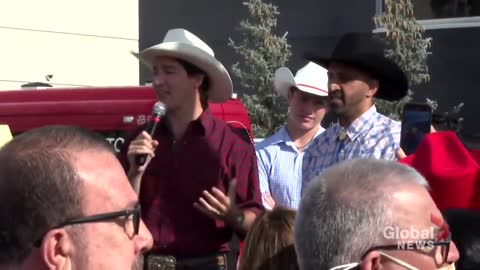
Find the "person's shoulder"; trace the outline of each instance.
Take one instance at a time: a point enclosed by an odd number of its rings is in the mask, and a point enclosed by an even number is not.
[[[308,158],[314,156],[320,156],[327,149],[330,144],[334,143],[334,142],[339,131],[338,131],[340,127],[338,123],[334,123],[327,128],[316,136],[307,148],[304,153],[304,158]]]
[[[213,129],[211,132],[214,134],[219,135],[225,138],[224,142],[231,145],[239,147],[253,147],[253,139],[247,129],[242,127],[235,127],[223,120],[212,116]]]
[[[389,145],[393,147],[397,147],[400,141],[401,131],[401,122],[397,121],[382,114],[378,113],[376,120],[373,126],[370,130],[368,138],[372,139],[381,145],[385,144]]]
[[[329,127],[325,129],[321,132],[315,137],[314,142],[318,143],[319,142],[323,142],[328,141],[332,138],[338,133],[340,126],[338,123],[334,123],[329,126]]]
[[[269,148],[274,148],[278,147],[278,143],[282,142],[281,133],[280,135],[281,130],[278,130],[277,132],[270,136],[266,138],[259,142],[260,143],[255,144],[255,148],[257,151],[266,150],[271,149]]]
[[[374,124],[375,127],[380,128],[386,131],[391,132],[399,132],[401,128],[401,122],[395,120],[380,113],[378,113]]]

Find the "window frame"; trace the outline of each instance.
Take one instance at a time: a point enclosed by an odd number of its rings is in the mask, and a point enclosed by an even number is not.
[[[463,28],[467,28],[480,27],[480,16],[473,16],[469,17],[444,18],[433,19],[429,19],[417,20],[425,29],[425,30],[446,29]],[[375,16],[381,15],[383,12],[383,0],[375,0]],[[375,33],[379,33],[386,32],[386,29],[382,28],[376,28],[372,31]]]

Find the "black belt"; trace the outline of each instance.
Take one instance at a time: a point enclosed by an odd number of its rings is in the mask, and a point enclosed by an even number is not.
[[[148,270],[202,270],[211,268],[216,269],[223,267],[223,269],[227,269],[227,254],[220,254],[208,256],[195,257],[185,258],[178,258],[178,259],[173,256],[158,255],[154,254],[149,254],[147,257],[147,261],[146,265]]]

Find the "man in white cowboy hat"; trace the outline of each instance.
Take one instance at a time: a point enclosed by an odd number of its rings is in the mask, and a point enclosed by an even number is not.
[[[167,33],[162,43],[146,49],[135,56],[153,69],[153,84],[159,101],[164,103],[167,110],[153,138],[144,131],[136,133],[133,141],[127,142],[128,148],[123,150],[121,158],[132,185],[139,195],[143,217],[154,238],[154,243],[152,251],[147,258],[147,269],[165,269],[186,267],[190,269],[227,269],[227,264],[235,264],[235,262],[226,262],[230,241],[234,232],[244,235],[263,208],[259,188],[256,158],[253,145],[246,141],[223,121],[215,118],[208,107],[209,102],[219,103],[227,101],[232,96],[232,82],[227,70],[214,56],[212,49],[195,35],[183,29],[173,29]],[[142,154],[148,155],[146,163],[140,166],[136,164],[135,157]]]
[[[396,151],[400,146],[400,138],[401,124],[377,112],[373,100],[375,98],[391,101],[399,100],[406,95],[408,88],[408,81],[404,73],[396,63],[385,57],[385,43],[368,33],[348,33],[341,38],[330,57],[307,57],[312,61],[328,69],[329,109],[337,115],[339,121],[315,139],[305,153],[302,172],[303,188],[317,175],[330,166],[343,161],[355,158],[366,158],[396,160]]]
[[[300,201],[301,185],[301,174],[303,154],[315,137],[325,130],[320,124],[326,112],[326,107],[328,91],[327,85],[328,79],[326,69],[314,63],[310,62],[298,70],[295,77],[288,68],[282,67],[275,71],[274,84],[277,93],[288,100],[289,112],[286,125],[281,128],[273,135],[260,142],[256,147],[257,160],[259,168],[260,187],[264,204],[267,208],[271,208],[275,205],[281,205],[296,209]]]

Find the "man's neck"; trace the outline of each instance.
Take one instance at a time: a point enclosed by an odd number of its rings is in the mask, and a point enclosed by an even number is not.
[[[186,130],[191,122],[199,118],[202,113],[203,113],[204,109],[200,106],[178,108],[180,109],[173,111],[167,113],[166,118],[170,131],[174,137],[175,140],[177,141],[181,139],[186,131]]]
[[[301,147],[304,146],[310,142],[318,131],[320,127],[320,124],[315,127],[309,130],[302,130],[297,128],[292,124],[288,121],[286,128],[288,134],[297,147]]]
[[[347,128],[357,119],[366,112],[373,106],[373,104],[369,104],[369,105],[362,107],[358,110],[354,111],[350,113],[347,113],[341,116],[339,116],[339,122],[342,127]]]

